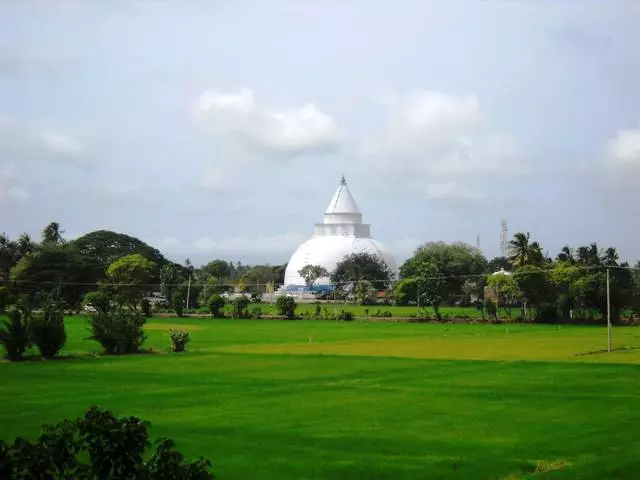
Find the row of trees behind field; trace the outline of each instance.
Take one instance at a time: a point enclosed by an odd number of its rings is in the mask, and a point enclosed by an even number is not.
[[[336,290],[318,297],[348,300],[362,304],[383,303],[416,306],[418,310],[428,308],[439,318],[439,307],[453,305],[475,306],[489,316],[516,318],[532,321],[560,321],[601,318],[606,312],[606,278],[608,270],[612,316],[615,323],[624,313],[632,314],[640,310],[640,262],[633,267],[621,261],[615,247],[601,248],[595,243],[574,248],[566,246],[554,256],[547,255],[539,243],[531,239],[529,233],[517,233],[509,243],[507,256],[489,260],[476,248],[463,243],[430,242],[419,247],[397,272],[393,272],[376,257],[363,253],[346,256],[331,273],[318,266],[308,265],[300,273],[312,289],[319,277],[329,277]],[[88,297],[98,304],[102,295],[134,309],[145,307],[144,302],[154,292],[166,300],[166,306],[180,313],[184,309],[209,305],[211,297],[228,292],[245,293],[258,302],[263,294],[276,292],[283,283],[286,265],[249,265],[218,259],[196,268],[188,259],[182,264],[169,260],[158,250],[134,237],[110,231],[96,231],[67,242],[58,223],[51,223],[44,228],[40,239],[35,241],[25,234],[14,240],[0,234],[0,310],[12,303],[35,309],[53,300],[67,309],[77,310]]]

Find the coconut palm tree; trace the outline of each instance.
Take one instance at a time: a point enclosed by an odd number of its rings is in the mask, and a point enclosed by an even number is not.
[[[614,247],[608,247],[605,251],[601,258],[602,263],[606,266],[617,266],[619,262],[619,255]]]
[[[63,240],[62,235],[65,232],[60,230],[60,225],[56,222],[51,222],[42,232],[42,244],[49,246],[56,246],[62,244]]]
[[[530,232],[525,233],[519,232],[514,235],[513,239],[509,241],[508,250],[507,252],[509,261],[515,268],[528,264],[531,252],[530,237]]]
[[[34,246],[30,236],[26,233],[21,234],[16,242],[16,252],[19,258],[21,258],[30,253],[34,250]]]
[[[565,262],[570,264],[574,264],[576,260],[575,259],[573,250],[568,246],[564,246],[559,253],[556,258],[558,261]]]

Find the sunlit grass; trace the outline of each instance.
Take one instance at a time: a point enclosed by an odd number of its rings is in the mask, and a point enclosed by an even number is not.
[[[152,436],[170,436],[187,455],[212,458],[218,478],[298,479],[535,478],[635,479],[640,468],[640,444],[636,426],[640,424],[640,368],[639,363],[640,329],[632,327],[614,328],[614,347],[627,350],[587,354],[606,348],[606,329],[599,327],[524,325],[461,325],[310,321],[154,319],[148,323],[146,347],[160,353],[120,357],[84,356],[89,351],[99,351],[99,346],[89,340],[84,318],[78,316],[67,321],[69,340],[64,352],[78,356],[74,359],[0,364],[0,438],[37,434],[41,424],[79,415],[91,404],[99,404],[121,415],[137,415],[153,422]],[[178,326],[190,329],[193,339],[186,354],[169,354],[168,329]]]

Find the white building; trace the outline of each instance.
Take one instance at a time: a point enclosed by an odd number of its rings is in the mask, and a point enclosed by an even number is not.
[[[392,272],[396,272],[396,264],[392,255],[378,242],[370,237],[370,225],[362,223],[362,216],[350,192],[344,177],[342,177],[340,184],[324,215],[324,222],[315,226],[315,232],[311,239],[300,245],[289,261],[285,274],[284,286],[287,291],[301,291],[306,288],[305,283],[298,272],[306,265],[321,265],[331,273],[340,261],[347,255],[355,253],[369,253],[377,256],[385,262]],[[329,278],[322,278],[316,281],[315,285],[320,287],[329,285]]]

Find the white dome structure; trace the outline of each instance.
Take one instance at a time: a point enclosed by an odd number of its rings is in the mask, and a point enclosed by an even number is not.
[[[367,253],[375,255],[384,261],[394,274],[397,268],[393,256],[378,242],[370,237],[370,225],[362,223],[362,216],[348,188],[344,175],[324,215],[324,222],[316,225],[313,237],[301,245],[291,257],[285,272],[284,288],[288,290],[301,290],[306,288],[305,281],[298,273],[305,265],[320,265],[330,272],[334,270],[339,262],[347,255],[358,253]],[[320,278],[315,282],[315,286],[326,286],[330,283],[328,278]]]

